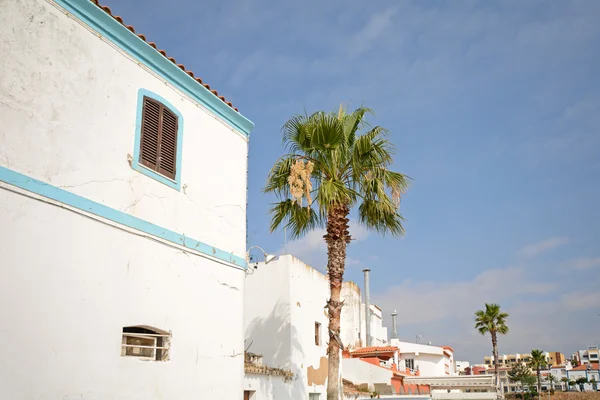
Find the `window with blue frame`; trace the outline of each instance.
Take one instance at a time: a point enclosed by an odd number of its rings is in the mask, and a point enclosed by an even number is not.
[[[181,167],[181,151],[183,118],[177,110],[163,98],[146,90],[139,90],[134,155],[132,165],[134,169],[178,190],[180,189]]]

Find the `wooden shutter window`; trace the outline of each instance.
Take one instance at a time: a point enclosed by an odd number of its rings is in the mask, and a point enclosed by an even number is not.
[[[148,168],[155,171],[164,176],[171,179],[175,179],[176,172],[178,128],[178,117],[171,111],[161,103],[148,97],[143,97],[143,103],[139,163]]]

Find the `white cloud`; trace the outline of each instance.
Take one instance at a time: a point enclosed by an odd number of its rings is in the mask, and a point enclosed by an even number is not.
[[[533,257],[559,246],[567,244],[569,242],[569,238],[565,237],[554,237],[549,239],[532,244],[525,246],[521,251],[522,254],[529,257]]]
[[[470,281],[456,282],[442,282],[430,281],[414,282],[410,280],[406,280],[399,285],[389,289],[380,295],[374,295],[373,298],[381,308],[389,310],[398,308],[409,299],[413,301],[412,306],[405,308],[404,313],[405,321],[411,324],[421,324],[439,321],[446,319],[453,320],[461,320],[470,319],[476,307],[481,307],[486,302],[500,303],[522,295],[540,295],[548,293],[554,289],[554,284],[529,280],[525,274],[525,269],[516,267],[511,267],[503,269],[492,269],[484,271]]]
[[[301,260],[314,268],[324,271],[327,263],[327,253],[326,244],[323,238],[325,231],[324,229],[317,229],[307,233],[304,237],[290,242],[283,248],[278,251],[278,254],[290,254]],[[369,235],[369,231],[355,220],[350,220],[349,226],[349,230],[353,240],[350,244],[350,247],[354,243],[366,240]],[[348,257],[346,263],[347,266],[360,264],[359,260]]]
[[[473,326],[473,316],[475,311],[484,307],[485,302],[501,303],[503,310],[509,313],[508,323],[510,332],[499,340],[501,353],[526,352],[534,348],[542,348],[548,351],[560,351],[566,354],[593,341],[598,322],[597,313],[600,303],[599,277],[595,275],[585,282],[580,282],[576,276],[570,276],[557,283],[553,274],[540,274],[526,265],[483,271],[472,279],[455,282],[423,281],[406,280],[400,284],[381,293],[372,294],[372,300],[384,310],[385,325],[390,326],[389,314],[394,308],[399,312],[398,328],[401,339],[412,341],[416,332],[422,333],[426,341],[432,340],[434,344],[454,346],[458,358],[481,363],[484,354],[490,353],[490,338],[477,333]],[[567,327],[576,325],[575,331]]]
[[[600,306],[600,290],[596,289],[597,290],[592,289],[592,290],[588,292],[581,290],[571,292],[567,293],[560,297],[560,302],[564,309],[569,312],[588,309],[591,308],[596,308]]]
[[[600,267],[600,257],[593,258],[589,257],[583,257],[574,259],[564,262],[564,266],[568,269],[577,270],[588,270],[596,267]]]
[[[352,37],[350,39],[348,45],[348,52],[351,57],[356,57],[369,50],[373,42],[383,35],[384,32],[391,26],[393,17],[397,14],[397,8],[390,8],[383,11],[372,15],[364,27]]]
[[[363,263],[359,260],[351,257],[347,257],[345,265],[348,266],[356,265],[360,265]]]

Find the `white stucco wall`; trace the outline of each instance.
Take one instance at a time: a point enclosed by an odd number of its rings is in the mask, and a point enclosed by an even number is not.
[[[295,375],[292,392],[293,399],[303,399],[308,397],[308,393],[321,393],[325,397],[326,385],[314,382],[321,380],[327,373],[326,345],[329,339],[327,331],[328,323],[328,315],[325,308],[329,295],[329,284],[326,276],[291,255],[283,255],[269,264],[259,263],[254,273],[246,277],[245,298],[245,315],[246,347],[250,346],[248,351],[263,355],[263,363],[267,366],[289,368]],[[364,303],[362,319],[360,315],[360,288],[354,282],[344,282],[341,295],[344,302],[341,318],[341,338],[345,347],[358,348],[359,320],[365,334]],[[380,318],[374,315],[372,325],[376,328],[374,332],[379,341],[383,341],[382,335],[387,335],[386,328],[381,327]],[[321,345],[315,345],[315,322],[320,323]],[[381,315],[381,311],[373,306],[373,310]]]
[[[356,283],[352,282],[344,282],[342,286],[341,296],[344,302],[344,305],[342,309],[340,333],[341,339],[345,347],[352,349],[364,346],[364,331],[361,331],[361,319],[362,315],[358,315],[361,311],[361,294],[360,289]]]
[[[382,311],[378,307],[373,304],[370,304],[371,315],[370,316],[370,333],[372,340],[371,346],[384,346],[388,345],[388,334],[387,327],[384,327],[383,324]],[[361,316],[361,320],[362,330],[364,333],[365,340],[363,340],[363,346],[367,346],[366,337],[366,324],[367,320],[366,313],[366,305],[362,302],[361,308],[362,312]]]
[[[45,202],[6,184],[0,184],[0,271],[2,275],[0,282],[0,350],[7,362],[0,363],[0,399],[121,399],[240,398],[243,387],[243,294],[244,272],[157,242]],[[0,70],[0,165],[33,178],[243,257],[245,253],[246,140],[45,0],[17,0],[0,2]],[[155,92],[172,103],[183,116],[182,192],[175,190],[131,169],[127,156],[133,154],[138,89],[142,88]],[[173,332],[169,362],[146,362],[120,356],[122,326],[147,325]]]
[[[466,368],[470,366],[470,363],[467,361],[455,361],[455,368],[457,372],[464,372]]]
[[[290,274],[289,265],[280,258],[268,264],[260,263],[253,273],[245,278],[244,318],[245,346],[249,352],[262,355],[264,365],[274,367],[291,369],[291,331]]]
[[[5,361],[0,363],[0,398],[13,400],[82,398],[104,400],[211,398],[235,399],[241,396],[243,379],[242,296],[244,272],[200,257],[187,255],[178,250],[109,226],[60,208],[0,189],[0,243],[1,276],[0,283],[0,333],[0,351]],[[172,332],[170,360],[165,362],[144,361],[120,356],[122,326],[148,325]]]
[[[289,368],[295,375],[292,385],[291,400],[308,399],[308,393],[325,393],[325,384],[315,383],[314,377],[326,376],[327,315],[324,309],[329,293],[326,277],[322,274],[290,255],[284,255],[269,264],[260,263],[254,273],[246,278],[245,307],[246,346],[251,345],[249,351],[263,355],[263,364],[274,367]],[[315,345],[315,322],[320,323],[321,345]]]
[[[244,391],[251,391],[250,400],[277,400],[292,399],[292,394],[293,385],[291,382],[287,382],[280,376],[274,376],[255,374],[246,374],[244,381]]]
[[[342,358],[342,370],[343,378],[348,380],[357,385],[368,383],[371,389],[373,384],[390,384],[393,375],[392,371],[369,363],[357,358]]]
[[[327,345],[329,341],[328,328],[328,314],[325,308],[329,297],[329,283],[326,276],[294,257],[288,255],[281,257],[289,262],[291,275],[290,283],[292,330],[292,363],[296,367],[299,380],[307,383],[308,393],[321,393],[323,398],[326,392],[327,360]],[[320,345],[315,345],[315,323],[320,323]],[[309,376],[309,368],[319,371]]]
[[[0,16],[0,46],[2,78],[0,82],[0,163],[6,167],[95,201],[245,258],[246,231],[245,226],[247,141],[178,92],[167,85],[45,0],[15,0],[2,2]],[[185,191],[177,191],[132,169],[128,162],[128,154],[133,156],[138,91],[142,87],[168,100],[183,116],[182,185],[186,185]]]
[[[419,369],[420,376],[425,377],[437,377],[449,375],[455,375],[453,356],[449,357],[445,355],[442,347],[419,344],[407,342],[402,342],[396,339],[391,339],[390,344],[394,346],[398,346],[400,351],[399,364],[402,368],[405,364],[404,360],[409,359],[414,359],[414,366]],[[446,375],[446,365],[448,365],[449,371]]]

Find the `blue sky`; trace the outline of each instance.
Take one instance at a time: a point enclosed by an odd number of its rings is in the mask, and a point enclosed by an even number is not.
[[[280,129],[287,118],[304,110],[335,109],[343,101],[353,108],[363,104],[377,111],[370,122],[388,128],[397,150],[395,169],[414,177],[413,185],[401,203],[408,234],[403,238],[381,237],[353,225],[356,241],[350,245],[346,279],[362,282],[362,267],[372,267],[372,295],[387,315],[398,308],[400,337],[411,341],[419,331],[426,341],[455,347],[456,357],[478,363],[489,350],[489,339],[477,336],[472,327],[472,313],[486,302],[499,302],[510,314],[511,333],[500,341],[500,352],[526,352],[533,348],[569,352],[600,341],[600,206],[600,24],[600,1],[404,1],[400,0],[304,2],[255,0],[209,1],[173,0],[166,9],[162,0],[145,0],[143,8],[135,1],[104,0],[112,10],[232,101],[256,126],[251,136],[249,172],[249,242],[272,251],[283,251],[283,233],[269,234],[267,209],[273,199],[260,193],[270,167],[283,152]],[[287,250],[321,270],[326,258],[320,231],[287,245]]]

